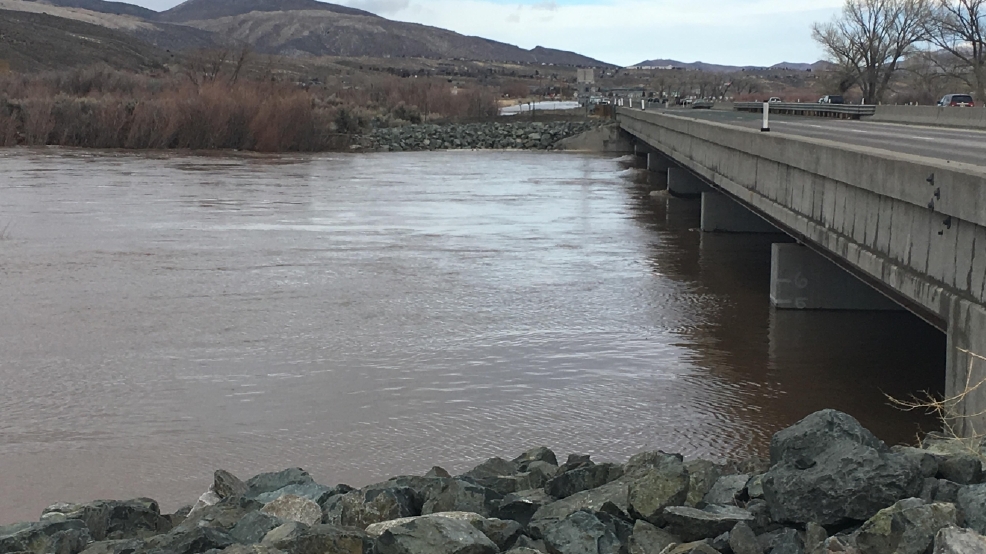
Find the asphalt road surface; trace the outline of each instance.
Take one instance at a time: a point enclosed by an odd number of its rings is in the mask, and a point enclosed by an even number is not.
[[[770,114],[770,132],[803,136],[921,156],[977,165],[986,167],[986,131],[874,122],[859,120],[846,120],[801,116],[785,116]],[[673,109],[663,111],[674,115],[757,129],[761,127],[762,115],[757,113],[710,110]]]

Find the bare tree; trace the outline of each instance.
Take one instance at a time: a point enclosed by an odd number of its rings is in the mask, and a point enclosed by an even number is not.
[[[975,91],[977,100],[981,101],[986,100],[986,0],[935,0],[925,27],[926,38],[931,45],[942,52],[930,54],[929,59],[949,75],[958,78]]]
[[[822,46],[838,65],[849,70],[862,91],[864,98],[873,103],[882,101],[903,58],[913,51],[914,45],[922,39],[929,14],[929,0],[846,0],[841,14],[831,23],[813,25],[813,38]]]

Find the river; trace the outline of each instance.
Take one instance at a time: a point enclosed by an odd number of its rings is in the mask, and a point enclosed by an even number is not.
[[[43,507],[54,502],[151,496],[168,511],[195,500],[221,466],[242,477],[291,466],[305,467],[321,482],[363,485],[400,473],[423,473],[437,463],[455,473],[493,455],[509,457],[537,444],[617,462],[648,448],[719,459],[765,453],[772,433],[823,406],[847,410],[887,441],[906,441],[934,421],[890,407],[886,398],[941,386],[945,339],[906,313],[773,312],[768,306],[769,237],[699,233],[697,201],[648,198],[644,174],[612,156],[525,152],[439,152],[357,155],[278,156],[145,154],[13,149],[0,152],[0,524],[37,518]]]

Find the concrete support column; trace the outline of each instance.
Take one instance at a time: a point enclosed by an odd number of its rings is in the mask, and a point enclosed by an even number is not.
[[[700,195],[702,199],[701,212],[701,231],[706,232],[751,233],[779,233],[778,229],[756,214],[723,194],[715,192],[704,192]]]
[[[770,292],[771,305],[779,309],[822,310],[901,310],[902,308],[863,282],[822,256],[799,244],[772,244]]]
[[[986,312],[983,308],[964,301],[953,301],[948,327],[946,362],[945,401],[944,407],[949,417],[949,424],[957,435],[964,437],[983,437],[986,432]]]
[[[712,192],[711,187],[689,172],[679,167],[672,167],[668,169],[668,192],[676,196],[691,197],[698,197],[704,192]]]
[[[647,167],[649,171],[648,180],[649,184],[656,189],[666,189],[668,182],[668,169],[676,166],[671,160],[662,154],[655,152],[648,153],[647,163]]]
[[[648,152],[647,167],[648,170],[654,172],[662,172],[666,173],[668,169],[675,166],[671,159],[657,152]]]

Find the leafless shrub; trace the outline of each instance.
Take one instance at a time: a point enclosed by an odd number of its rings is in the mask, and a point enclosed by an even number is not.
[[[53,144],[84,147],[145,149],[252,149],[264,151],[303,151],[344,148],[350,143],[343,135],[359,134],[374,126],[385,126],[424,121],[489,118],[497,115],[497,90],[480,87],[459,90],[443,79],[415,80],[387,77],[355,86],[304,86],[270,79],[247,78],[242,71],[246,53],[237,56],[219,55],[205,61],[193,80],[178,74],[152,76],[121,72],[103,66],[77,70],[29,75],[14,74],[0,75],[0,96],[17,109],[0,110],[0,145],[8,145],[21,140],[28,144]]]
[[[961,391],[951,396],[936,397],[929,394],[923,398],[915,397],[909,400],[902,400],[887,396],[891,403],[901,409],[907,411],[920,410],[934,415],[943,423],[943,437],[954,442],[968,452],[986,460],[981,451],[981,446],[986,438],[986,429],[976,427],[976,422],[986,416],[986,411],[967,413],[966,407],[975,404],[969,400],[975,395],[982,394],[986,383],[986,377],[977,381],[974,378],[976,365],[986,363],[986,358],[965,349],[957,350],[968,357],[968,365],[966,369],[966,380]]]

